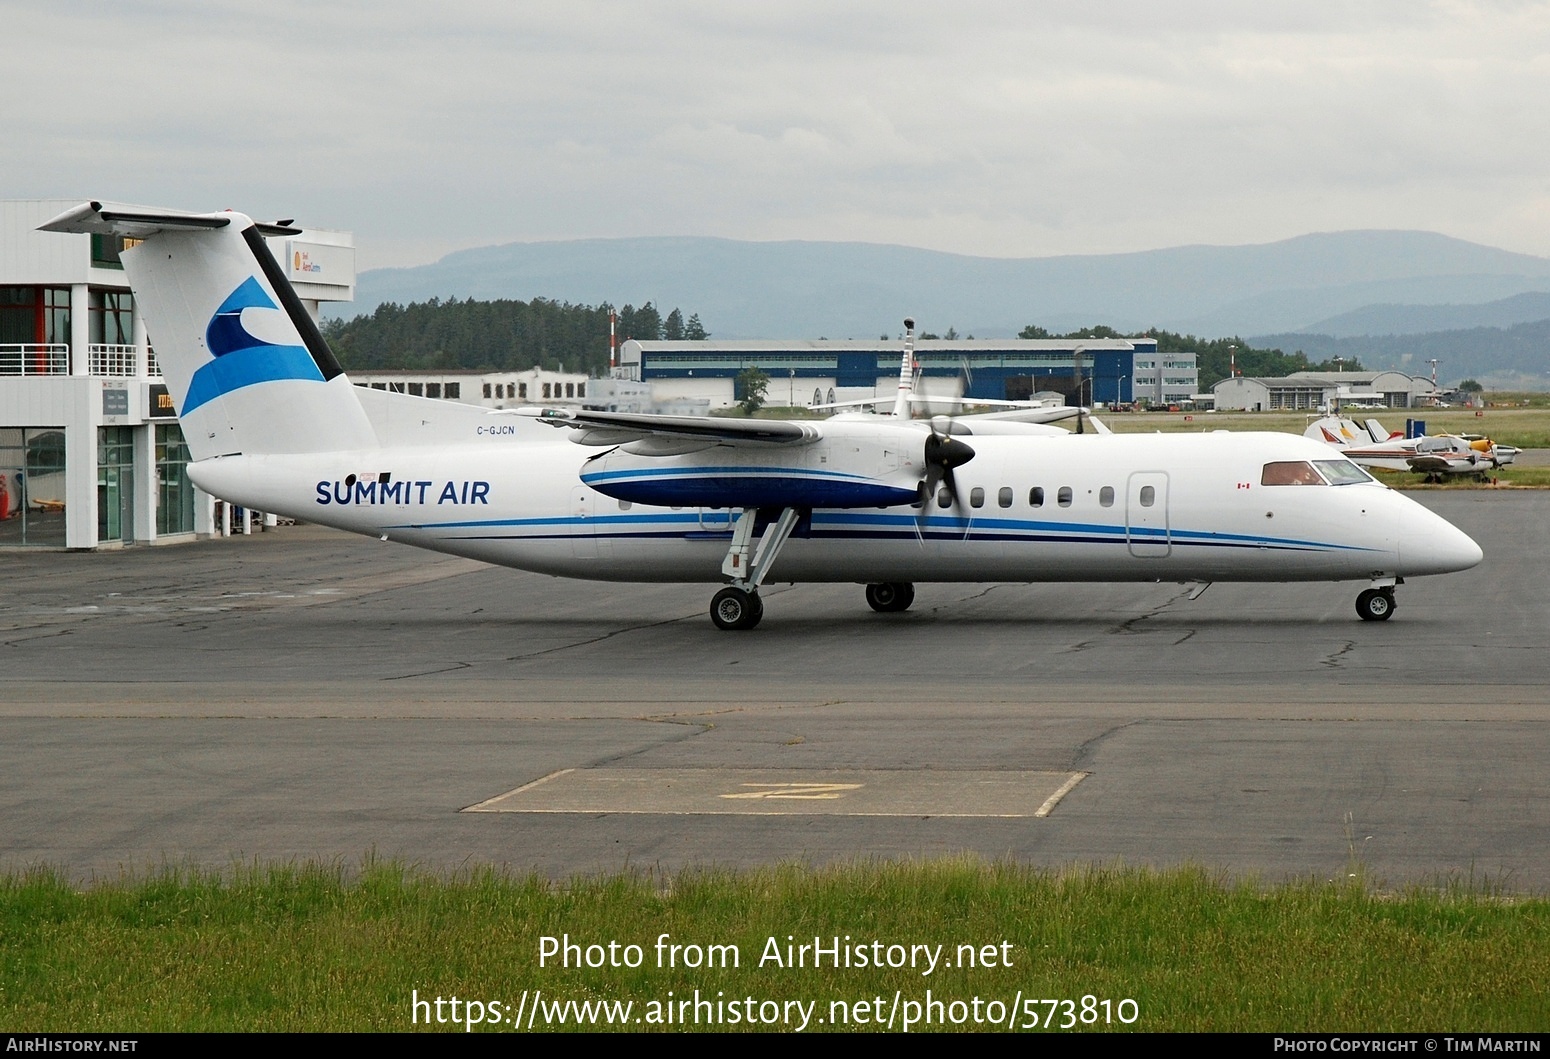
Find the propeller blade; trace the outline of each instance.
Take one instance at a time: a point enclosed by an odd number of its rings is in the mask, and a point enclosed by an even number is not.
[[[948,468],[944,473],[945,480],[951,499],[951,507],[954,515],[963,520],[962,526],[964,540],[968,536],[971,517],[963,508],[961,494],[957,488],[955,478],[952,469]]]

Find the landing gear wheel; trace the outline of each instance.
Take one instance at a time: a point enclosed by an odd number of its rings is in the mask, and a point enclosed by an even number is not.
[[[1396,605],[1392,589],[1368,589],[1359,594],[1356,603],[1356,609],[1360,618],[1365,621],[1384,621],[1389,619],[1394,612]]]
[[[710,608],[710,615],[716,627],[723,630],[748,630],[758,625],[763,615],[762,602],[758,594],[731,587],[720,590],[713,598]]]
[[[875,611],[885,613],[906,611],[911,605],[915,594],[913,583],[873,583],[866,586],[865,595],[868,605]]]

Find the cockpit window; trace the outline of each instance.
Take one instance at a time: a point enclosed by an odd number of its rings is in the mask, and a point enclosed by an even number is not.
[[[1268,463],[1263,467],[1261,484],[1267,486],[1300,485],[1322,486],[1326,484],[1311,464],[1303,461],[1284,461]]]
[[[1350,460],[1339,460],[1316,461],[1316,466],[1331,484],[1337,486],[1373,482],[1374,480],[1366,471]]]

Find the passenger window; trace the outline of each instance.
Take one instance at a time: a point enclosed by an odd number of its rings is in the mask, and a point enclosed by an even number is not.
[[[1034,487],[1030,490],[1029,499],[1029,505],[1036,508],[1041,507],[1044,503],[1044,489],[1041,487]]]
[[[952,495],[947,488],[943,487],[939,491],[937,498],[938,507],[944,509],[949,508],[952,504]]]
[[[1073,497],[1073,492],[1071,487],[1067,486],[1059,489],[1057,496],[1057,501],[1060,507],[1067,507],[1071,506]]]
[[[633,505],[633,501],[623,500],[618,500],[618,506],[619,510],[624,511],[630,510]]]
[[[983,508],[985,500],[985,493],[983,488],[979,487],[975,487],[971,490],[970,497],[970,505],[974,508]]]
[[[1099,500],[1102,507],[1112,507],[1115,499],[1115,491],[1113,487],[1109,486],[1104,486],[1100,491]]]
[[[1284,461],[1269,463],[1263,466],[1261,484],[1265,486],[1293,486],[1312,485],[1321,486],[1325,484],[1311,464],[1303,461]]]
[[[1011,508],[1013,501],[1013,490],[1009,487],[1001,487],[998,493],[998,505],[1002,508]]]
[[[1147,485],[1142,487],[1139,493],[1139,500],[1142,507],[1150,507],[1154,505],[1155,501],[1155,489],[1152,485]]]

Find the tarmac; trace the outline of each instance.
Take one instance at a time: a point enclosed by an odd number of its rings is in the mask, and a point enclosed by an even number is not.
[[[55,867],[83,880],[176,867],[309,860],[352,865],[371,855],[441,872],[488,864],[549,875],[971,854],[1047,866],[1198,864],[1227,877],[1269,880],[1362,876],[1380,886],[1474,884],[1535,893],[1550,887],[1550,760],[1549,493],[1516,489],[1412,493],[1475,537],[1487,556],[1476,570],[1404,584],[1391,622],[1359,622],[1354,583],[1215,585],[1194,601],[1181,585],[923,584],[908,614],[874,615],[857,585],[770,586],[764,622],[754,633],[718,633],[705,614],[714,585],[599,585],[516,572],[300,525],[245,538],[89,553],[8,551],[0,555],[8,590],[0,610],[0,868]]]

